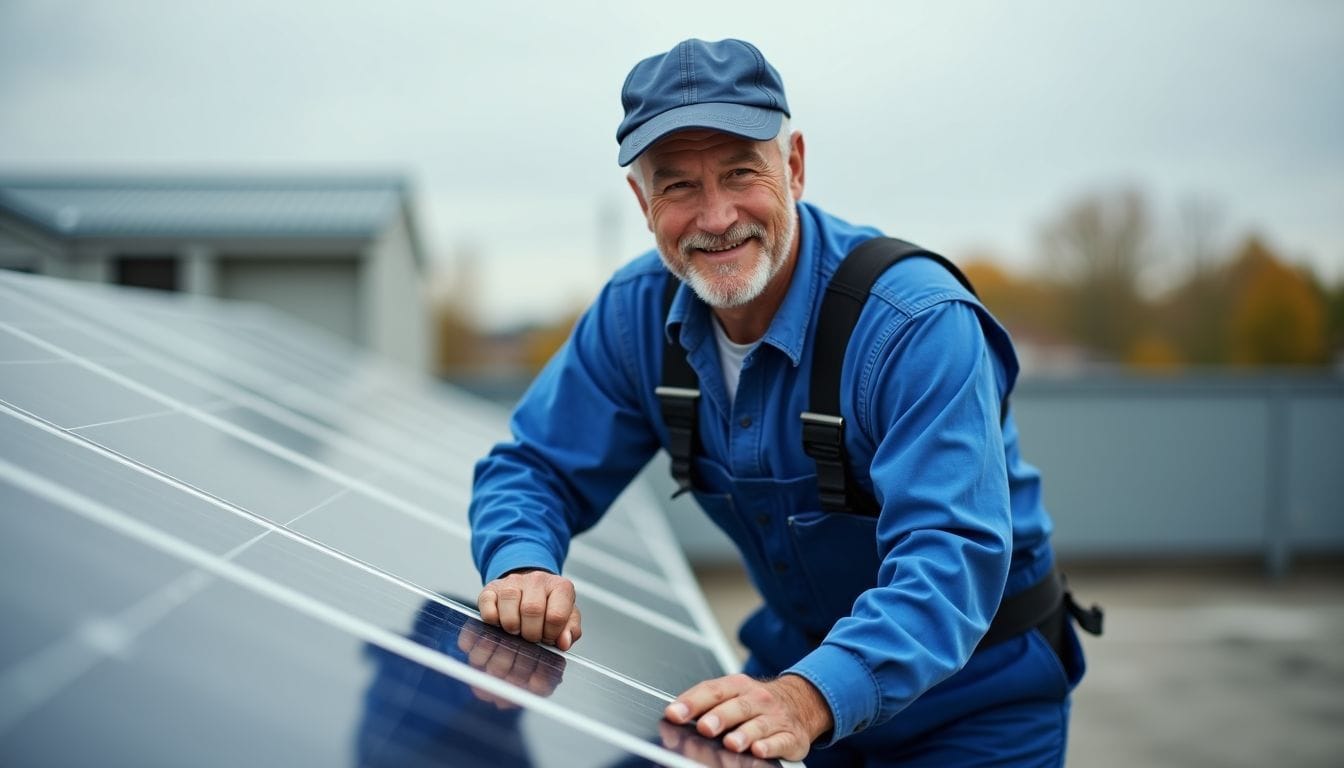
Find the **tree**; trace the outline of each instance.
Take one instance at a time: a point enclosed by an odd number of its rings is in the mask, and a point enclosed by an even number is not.
[[[961,268],[974,286],[981,301],[1010,332],[1052,337],[1061,336],[1059,330],[1064,324],[1059,288],[1043,278],[1018,276],[998,266],[990,254],[976,253],[962,260]]]
[[[1344,279],[1340,279],[1331,289],[1324,289],[1327,312],[1327,329],[1328,344],[1332,354],[1339,360],[1344,356]]]
[[[1229,276],[1227,249],[1218,245],[1222,219],[1221,210],[1209,200],[1195,199],[1185,202],[1179,210],[1176,255],[1186,268],[1185,281],[1167,297],[1161,312],[1162,324],[1167,334],[1186,362],[1205,366],[1224,363],[1228,360],[1226,320],[1230,311]]]
[[[1259,238],[1251,236],[1242,244],[1232,266],[1232,306],[1228,321],[1230,362],[1240,365],[1322,365],[1328,362],[1327,321],[1325,299],[1315,290],[1310,279],[1300,271],[1285,264]]]
[[[1140,194],[1131,189],[1098,194],[1084,199],[1045,227],[1042,238],[1048,268],[1067,288],[1066,310],[1071,334],[1077,341],[1113,359],[1123,359],[1136,340],[1147,332],[1144,303],[1138,292],[1139,275],[1150,254],[1150,227],[1147,206]]]
[[[434,307],[435,325],[435,354],[434,363],[436,371],[439,375],[458,374],[471,370],[480,363],[481,334],[469,315],[455,305],[440,303]]]

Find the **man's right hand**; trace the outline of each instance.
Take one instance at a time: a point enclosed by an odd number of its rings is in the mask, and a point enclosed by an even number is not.
[[[524,569],[512,572],[485,585],[478,598],[478,607],[482,621],[488,624],[497,625],[511,634],[520,635],[528,641],[550,643],[565,652],[581,637],[581,619],[572,582],[568,579],[541,569]]]

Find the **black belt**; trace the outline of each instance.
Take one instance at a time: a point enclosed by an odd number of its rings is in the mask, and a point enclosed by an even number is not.
[[[987,632],[978,645],[977,650],[1003,641],[1039,627],[1054,647],[1060,642],[1063,615],[1066,611],[1087,633],[1098,635],[1102,633],[1103,611],[1096,605],[1084,609],[1076,602],[1068,588],[1064,575],[1053,569],[1045,578],[1027,589],[1004,600],[997,611]]]
[[[1103,611],[1097,604],[1085,609],[1074,600],[1064,575],[1053,569],[1046,577],[1030,587],[1002,601],[986,633],[976,647],[977,651],[1034,629],[1040,629],[1051,646],[1061,658],[1066,658],[1063,643],[1063,620],[1066,614],[1072,617],[1084,631],[1097,636],[1102,635]],[[821,644],[825,636],[808,633],[808,637],[814,647]]]

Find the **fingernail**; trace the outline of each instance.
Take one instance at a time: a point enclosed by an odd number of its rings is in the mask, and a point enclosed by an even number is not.
[[[701,720],[710,730],[712,735],[717,735],[720,730],[720,722],[716,715],[708,715]]]
[[[568,650],[572,642],[570,630],[564,630],[556,643],[561,650]]]
[[[730,749],[740,752],[744,747],[744,743],[745,737],[736,733],[729,736],[725,739],[725,745]]]
[[[669,705],[667,709],[668,713],[676,720],[680,722],[684,722],[688,718],[690,713],[687,705],[678,701]]]

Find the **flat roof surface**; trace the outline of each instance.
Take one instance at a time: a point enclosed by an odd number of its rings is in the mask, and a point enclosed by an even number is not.
[[[1176,768],[1290,766],[1339,766],[1344,745],[1344,562],[1299,566],[1284,581],[1269,580],[1258,566],[1146,564],[1065,565],[1073,590],[1082,604],[1099,603],[1106,609],[1106,634],[1100,638],[1082,634],[1089,670],[1074,695],[1067,764],[1092,768],[1131,768],[1135,766],[1171,766]],[[701,585],[726,632],[732,637],[741,618],[760,603],[743,575],[732,567],[698,571]]]

